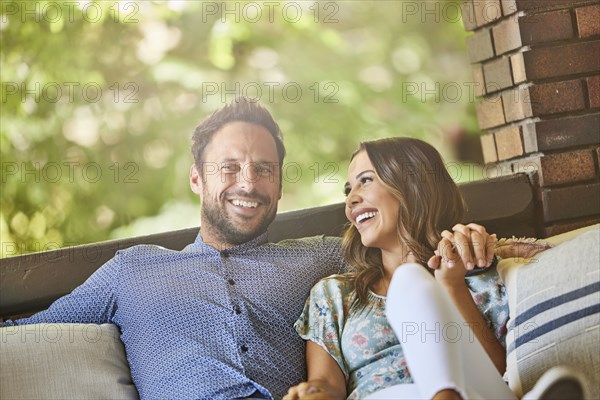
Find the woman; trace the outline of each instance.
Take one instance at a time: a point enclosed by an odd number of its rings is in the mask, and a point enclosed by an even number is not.
[[[347,219],[351,222],[344,235],[342,248],[352,273],[322,279],[312,290],[304,311],[294,327],[307,342],[308,381],[292,388],[284,399],[315,398],[331,399],[362,398],[371,394],[375,398],[515,398],[497,373],[504,370],[505,351],[497,339],[501,331],[493,333],[475,303],[465,280],[465,273],[477,267],[486,267],[492,263],[494,239],[479,225],[456,225],[464,215],[464,204],[458,189],[447,172],[439,153],[431,146],[419,140],[408,138],[390,138],[362,143],[352,158],[345,187]],[[501,327],[508,317],[505,309],[492,314]],[[426,262],[435,272],[435,280],[423,266]],[[487,290],[502,289],[493,279]],[[481,308],[500,309],[502,304],[487,304]]]

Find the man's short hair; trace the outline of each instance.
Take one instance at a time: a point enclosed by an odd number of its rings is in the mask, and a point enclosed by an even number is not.
[[[192,151],[196,166],[201,169],[205,149],[214,135],[224,126],[229,123],[236,122],[245,122],[255,124],[264,127],[271,135],[275,142],[279,160],[279,168],[281,169],[286,152],[281,131],[278,125],[274,120],[272,116],[266,108],[259,104],[257,100],[252,100],[245,97],[238,97],[203,120],[196,128],[192,137]]]

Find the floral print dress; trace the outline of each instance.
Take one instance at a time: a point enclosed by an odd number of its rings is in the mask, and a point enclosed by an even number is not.
[[[413,382],[400,344],[386,318],[385,311],[386,298],[369,292],[369,302],[365,307],[352,305],[353,295],[353,286],[351,282],[332,276],[317,283],[312,289],[302,314],[295,324],[295,328],[303,339],[312,341],[324,348],[338,364],[346,378],[348,399],[358,399],[386,387]],[[505,290],[494,268],[482,274],[467,277],[466,280],[475,302],[499,340],[504,345],[508,315],[508,307]]]

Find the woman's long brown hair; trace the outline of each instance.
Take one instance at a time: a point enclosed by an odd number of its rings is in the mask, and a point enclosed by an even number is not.
[[[398,201],[397,235],[423,266],[436,250],[442,229],[450,229],[457,223],[461,222],[465,212],[465,204],[458,188],[447,171],[440,155],[434,147],[418,139],[395,137],[361,143],[357,151],[352,155],[352,160],[361,151],[365,150],[379,178],[384,185]],[[355,226],[351,225],[343,232],[342,249],[344,257],[350,266],[351,272],[343,278],[353,281],[356,299],[361,306],[367,304],[369,291],[383,276],[383,266],[380,249],[366,247],[362,244],[360,235]]]

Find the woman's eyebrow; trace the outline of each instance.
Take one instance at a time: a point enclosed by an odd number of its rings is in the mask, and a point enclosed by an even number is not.
[[[367,170],[363,171],[356,175],[355,178],[357,180],[363,175],[367,173],[373,173],[376,171],[370,170]]]

